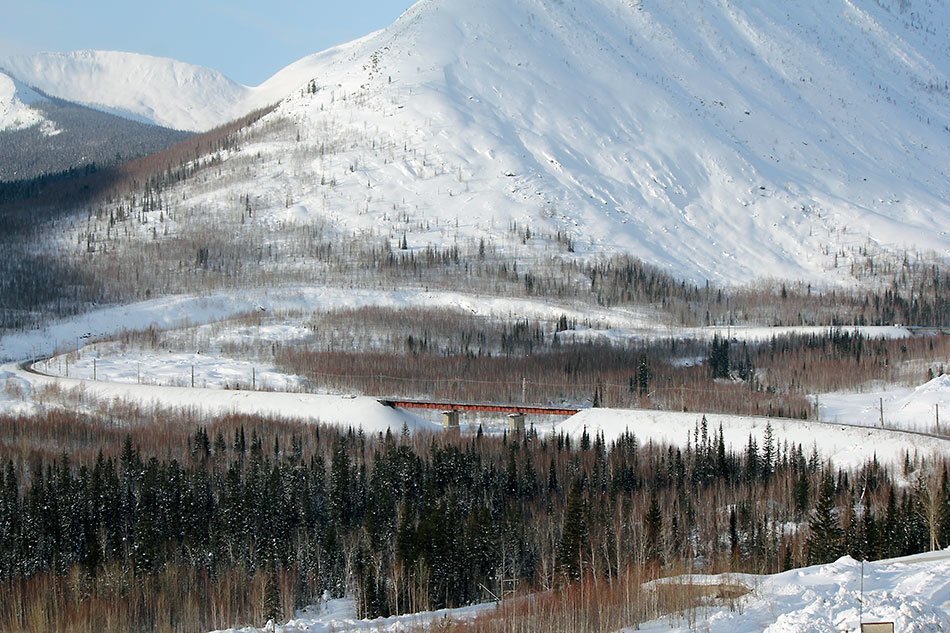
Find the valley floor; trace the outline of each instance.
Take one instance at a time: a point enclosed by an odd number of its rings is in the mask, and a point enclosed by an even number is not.
[[[526,315],[540,320],[579,315],[595,325],[574,333],[578,337],[684,336],[713,338],[717,328],[678,330],[657,323],[645,312],[585,308],[462,294],[413,292],[367,293],[311,287],[287,292],[176,298],[104,310],[49,326],[46,330],[0,338],[0,358],[19,361],[0,366],[0,413],[29,414],[59,407],[94,409],[100,403],[120,402],[197,411],[212,415],[236,412],[293,418],[342,426],[358,425],[368,432],[437,431],[441,428],[431,420],[384,406],[372,397],[305,393],[309,386],[303,378],[286,374],[264,361],[229,355],[228,350],[249,341],[291,344],[306,331],[305,310],[368,306],[463,308],[490,318]],[[769,633],[857,631],[859,620],[895,621],[898,631],[919,633],[950,630],[950,549],[940,552],[864,564],[846,557],[833,563],[766,576],[743,575],[674,577],[651,585],[655,590],[665,584],[743,586],[749,593],[723,604],[713,602],[641,627],[639,631]],[[945,408],[950,419],[950,379],[942,375],[915,389],[878,385],[862,393],[820,394],[817,398],[822,421],[630,409],[589,408],[564,421],[547,420],[536,428],[542,433],[564,433],[575,438],[602,433],[608,443],[629,432],[644,443],[696,446],[721,432],[726,445],[741,453],[752,436],[758,446],[796,444],[841,468],[857,468],[871,459],[895,465],[910,455],[946,455],[950,446],[950,438],[930,436],[929,415]],[[494,607],[489,605],[365,621],[357,619],[352,601],[332,600],[300,612],[294,620],[262,630],[290,632],[404,631],[473,619]],[[191,353],[127,347],[113,339],[125,328],[142,329],[151,326],[182,331],[181,340],[211,341],[209,346]],[[262,325],[220,321],[256,311],[289,316]],[[731,328],[729,334],[739,340],[766,340],[779,331],[769,328]],[[870,333],[893,338],[908,336],[906,328],[873,329]],[[486,424],[486,433],[501,433],[505,419]],[[877,424],[883,402],[889,429]],[[44,356],[35,364],[23,358]],[[229,629],[251,633],[262,629]]]
[[[613,309],[447,292],[403,291],[375,292],[326,287],[299,287],[253,292],[227,292],[205,297],[184,295],[125,306],[111,307],[50,325],[43,330],[0,337],[0,360],[53,355],[34,364],[40,374],[26,372],[14,363],[0,367],[0,412],[27,414],[72,397],[73,406],[116,400],[173,408],[192,408],[212,415],[233,412],[287,417],[346,426],[358,423],[368,432],[398,431],[405,425],[414,430],[439,430],[434,421],[380,405],[375,399],[343,393],[325,394],[302,393],[308,388],[304,378],[283,373],[263,359],[236,358],[229,350],[251,342],[290,346],[308,334],[307,311],[380,306],[401,308],[434,307],[461,309],[489,318],[529,318],[552,321],[564,315],[588,324],[563,336],[627,340],[632,337],[687,337],[712,339],[722,328],[675,328],[661,323],[647,310]],[[800,444],[807,455],[814,449],[840,467],[858,466],[871,458],[894,463],[906,454],[943,452],[950,448],[950,439],[931,437],[935,407],[943,407],[950,419],[950,378],[941,375],[919,389],[891,388],[885,392],[821,394],[817,396],[822,422],[744,416],[640,410],[587,409],[565,421],[553,419],[536,420],[540,432],[562,432],[579,437],[585,432],[603,434],[608,442],[629,431],[641,441],[685,445],[696,442],[704,419],[710,436],[721,428],[727,444],[741,451],[751,437],[763,447],[768,426],[776,443]],[[194,344],[195,352],[148,350],[106,340],[126,330],[143,330],[152,327],[170,331],[182,350]],[[736,340],[761,341],[787,333],[825,332],[827,328],[731,327],[727,334]],[[866,335],[901,339],[909,335],[905,327],[859,328]],[[505,419],[462,418],[463,429],[484,424],[488,432],[504,429]],[[256,313],[269,315],[264,325],[224,319]],[[885,401],[887,428],[877,428],[880,401]],[[91,338],[107,341],[86,345]]]

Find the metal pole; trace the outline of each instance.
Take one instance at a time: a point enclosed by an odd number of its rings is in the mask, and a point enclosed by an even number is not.
[[[858,631],[860,632],[863,622],[863,613],[864,591],[864,561],[862,558],[861,565],[861,586],[859,604],[859,622]]]

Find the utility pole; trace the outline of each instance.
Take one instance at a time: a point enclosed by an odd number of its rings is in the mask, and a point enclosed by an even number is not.
[[[883,402],[883,398],[879,398],[880,423],[880,425],[883,429],[884,425],[884,421]]]
[[[936,433],[938,434],[940,433],[940,429],[939,422],[940,422],[939,415],[939,403],[935,403],[935,413]]]

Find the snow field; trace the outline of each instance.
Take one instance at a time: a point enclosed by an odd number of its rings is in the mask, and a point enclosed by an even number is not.
[[[218,389],[239,389],[261,391],[298,392],[305,390],[307,382],[304,378],[285,374],[268,365],[211,354],[193,353],[189,354],[134,350],[120,353],[113,344],[99,344],[83,348],[79,354],[63,355],[37,363],[33,368],[45,374],[114,383],[156,385]]]
[[[736,340],[765,341],[772,337],[790,334],[821,334],[831,329],[824,327],[729,327],[681,328],[665,323],[666,317],[648,308],[606,308],[578,302],[558,302],[410,288],[394,291],[340,287],[292,286],[221,291],[202,296],[180,295],[131,304],[104,308],[52,323],[39,330],[11,333],[0,337],[0,361],[11,361],[50,355],[63,350],[74,350],[92,340],[109,339],[126,330],[142,330],[152,327],[168,330],[218,322],[244,315],[259,313],[264,318],[279,316],[279,320],[269,319],[267,327],[231,328],[232,334],[217,334],[213,344],[220,346],[241,340],[292,341],[306,333],[304,319],[282,316],[287,313],[302,314],[366,307],[447,309],[464,311],[480,317],[506,319],[517,318],[553,322],[563,315],[578,322],[578,329],[559,333],[567,340],[601,339],[618,343],[633,337],[711,339],[717,335]],[[905,327],[862,327],[842,328],[876,338],[903,338],[911,335]]]
[[[246,391],[221,389],[159,386],[95,381],[43,376],[20,371],[15,365],[5,365],[0,371],[12,376],[27,394],[38,393],[48,386],[68,391],[75,390],[86,400],[120,401],[173,409],[187,408],[208,416],[214,416],[235,413],[279,417],[346,427],[358,427],[369,433],[400,432],[405,425],[411,431],[436,431],[439,426],[404,411],[387,407],[372,398],[297,393]]]
[[[930,433],[947,433],[950,429],[950,375],[940,375],[928,382],[915,388],[898,387],[892,386],[859,393],[835,392],[812,397],[817,401],[821,419],[828,422],[839,422],[864,426],[879,426],[883,409],[884,426]]]
[[[44,117],[41,111],[30,106],[47,99],[5,73],[0,72],[0,132],[19,130],[41,125],[41,131],[49,137],[58,133],[54,125]]]

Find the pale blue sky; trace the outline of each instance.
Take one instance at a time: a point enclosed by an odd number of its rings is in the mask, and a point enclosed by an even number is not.
[[[147,4],[138,0],[3,0],[0,4],[0,56],[49,51],[68,51],[82,49],[119,50],[169,57],[219,70],[232,79],[248,85],[257,85],[279,69],[304,56],[359,37],[388,25],[413,4],[415,0],[161,0]]]

